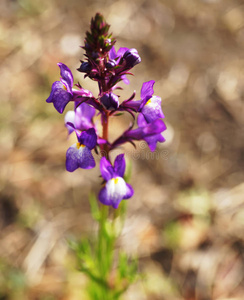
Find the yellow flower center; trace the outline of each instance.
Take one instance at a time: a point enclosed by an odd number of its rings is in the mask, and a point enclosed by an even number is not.
[[[118,183],[119,179],[117,176],[116,178],[112,178],[112,179],[116,185]]]
[[[63,83],[63,87],[67,92],[67,89],[65,85]]]
[[[151,102],[151,97],[146,103],[146,105],[149,105]]]
[[[76,145],[78,150],[81,146],[82,148],[86,146],[82,144],[81,145],[78,141]]]

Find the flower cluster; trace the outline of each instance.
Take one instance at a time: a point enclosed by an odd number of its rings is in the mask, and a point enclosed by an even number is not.
[[[112,165],[110,159],[110,151],[127,142],[131,143],[135,146],[134,141],[145,140],[152,152],[156,149],[157,142],[164,142],[165,140],[161,133],[167,128],[163,121],[164,115],[161,108],[161,98],[155,95],[153,88],[155,82],[153,80],[142,83],[140,99],[135,99],[135,92],[128,100],[120,101],[115,91],[118,87],[119,82],[129,83],[127,76],[131,74],[130,70],[136,65],[142,61],[136,49],[121,48],[116,52],[114,45],[116,41],[108,31],[110,26],[105,21],[102,15],[98,13],[91,22],[91,32],[86,33],[84,49],[86,60],[82,61],[78,71],[84,73],[84,77],[88,77],[98,83],[99,91],[98,96],[94,96],[90,91],[83,88],[79,83],[74,85],[72,72],[64,63],[58,63],[61,77],[60,80],[53,83],[50,95],[46,101],[53,104],[56,110],[62,114],[66,106],[69,102],[73,102],[74,110],[67,112],[65,116],[65,124],[69,134],[75,131],[77,138],[77,143],[73,145],[67,150],[66,157],[66,168],[70,173],[78,168],[89,169],[95,167],[95,161],[91,150],[102,156],[100,163],[101,174],[104,180],[102,189],[99,194],[99,199],[101,203],[117,208],[121,200],[131,198],[133,194],[133,189],[123,178],[125,170],[125,160],[123,154],[118,155]],[[108,136],[109,118],[114,117],[126,111],[131,114],[133,122],[125,132],[114,141],[110,141]],[[100,118],[103,133],[99,133],[94,120],[95,116]],[[137,127],[135,124],[137,120]]]

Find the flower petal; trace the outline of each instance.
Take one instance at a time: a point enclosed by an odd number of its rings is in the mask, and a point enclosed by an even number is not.
[[[145,141],[146,141],[149,147],[152,152],[156,150],[157,142],[160,142],[161,143],[165,141],[165,138],[161,135],[163,134],[158,133],[160,134],[153,135],[155,136],[145,137]]]
[[[152,81],[144,82],[141,89],[141,98],[143,103],[142,107],[144,106],[147,101],[151,98],[154,92],[153,87],[155,82],[154,80],[150,80]]]
[[[105,186],[104,189],[103,187],[99,193],[98,197],[100,202],[105,205],[111,205],[112,203],[111,204],[111,199],[109,199],[108,194],[107,188]]]
[[[124,197],[123,198],[123,199],[127,199],[131,198],[134,194],[134,191],[131,185],[127,183],[126,182],[126,186],[127,190],[126,188],[126,193]]]
[[[107,181],[114,177],[114,171],[112,166],[108,160],[104,157],[102,157],[100,161],[100,169],[102,177]]]
[[[91,128],[87,130],[82,132],[80,135],[81,136],[77,135],[78,141],[82,144],[83,144],[91,150],[92,149],[96,146],[97,140],[97,136],[94,128]]]
[[[129,50],[129,48],[125,47],[120,47],[117,53],[117,57],[122,57],[127,50]]]
[[[78,159],[78,150],[75,144],[69,148],[66,153],[66,170],[70,172],[72,172],[76,170],[79,166]]]
[[[71,101],[72,97],[72,93],[71,95],[65,88],[62,82],[58,81],[57,81],[53,83],[52,88],[50,95],[46,101],[46,102],[50,103],[52,102],[54,106],[59,113],[63,113],[64,110],[69,101]]]
[[[122,177],[124,176],[126,164],[125,163],[124,154],[121,154],[117,156],[114,162],[114,173],[118,176]]]
[[[90,149],[89,148],[85,146],[86,147],[80,147],[78,151],[78,159],[79,167],[85,169],[90,169],[95,167],[95,161]]]
[[[164,115],[162,111],[161,104],[161,98],[157,96],[152,96],[152,98],[148,100],[144,106],[141,111],[143,114],[148,124],[155,120],[160,118],[164,118]]]
[[[67,87],[70,93],[72,91],[73,83],[73,76],[71,71],[66,65],[62,63],[58,63],[58,65],[60,68],[60,74],[62,78],[67,84],[68,85]]]
[[[76,170],[77,168],[90,169],[94,167],[95,167],[95,161],[90,150],[85,146],[83,145],[80,147],[78,149],[76,144],[72,145],[67,151],[66,156],[66,167],[67,171],[72,172]]]
[[[114,60],[117,56],[116,51],[114,45],[109,52],[109,59],[110,59]]]

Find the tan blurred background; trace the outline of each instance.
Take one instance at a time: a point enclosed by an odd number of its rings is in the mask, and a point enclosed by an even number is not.
[[[121,95],[129,96],[135,89],[139,98],[142,83],[152,79],[156,81],[155,94],[161,96],[168,129],[165,135],[167,142],[159,146],[152,156],[144,143],[138,143],[138,153],[130,146],[126,146],[127,159],[133,162],[131,183],[135,190],[135,194],[128,204],[128,216],[120,244],[130,254],[138,253],[141,271],[146,277],[130,288],[124,299],[143,300],[212,300],[244,300],[244,123],[244,2],[240,0],[126,0],[122,1],[34,0],[0,0],[0,166],[0,300],[49,300],[56,299],[67,300],[86,299],[84,294],[85,278],[77,272],[74,258],[68,247],[67,240],[91,234],[95,228],[89,212],[88,196],[91,191],[98,192],[100,187],[99,168],[87,171],[82,169],[72,173],[65,172],[65,153],[73,138],[68,139],[62,116],[55,111],[52,105],[45,102],[50,92],[52,83],[60,78],[57,62],[63,62],[71,69],[77,82],[97,94],[96,85],[84,79],[82,74],[76,71],[83,56],[81,46],[91,18],[98,12],[103,13],[117,39],[116,50],[120,47],[137,48],[143,62],[134,68],[135,76],[130,78],[131,83]],[[110,131],[111,137],[115,137],[119,127],[128,125],[119,118],[114,120]]]

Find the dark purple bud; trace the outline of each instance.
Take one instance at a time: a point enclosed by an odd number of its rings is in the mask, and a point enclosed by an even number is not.
[[[90,63],[88,62],[83,62],[79,68],[77,70],[80,72],[89,73],[90,72],[92,68]]]
[[[95,51],[94,50],[91,54],[91,57],[95,60],[99,58],[99,53]]]
[[[118,96],[112,93],[108,93],[104,94],[101,98],[101,102],[104,106],[106,109],[111,110],[116,110],[119,106],[119,100]]]
[[[106,64],[106,68],[109,69],[110,69],[114,68],[117,64],[117,63],[114,59],[110,59]]]
[[[129,49],[125,52],[123,56],[123,60],[125,60],[126,64],[125,68],[129,69],[133,67],[137,64],[141,62],[141,59],[136,49],[134,48],[130,49]]]

